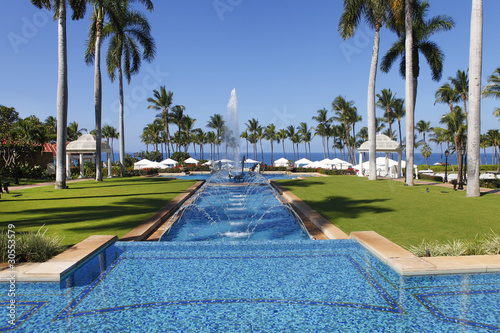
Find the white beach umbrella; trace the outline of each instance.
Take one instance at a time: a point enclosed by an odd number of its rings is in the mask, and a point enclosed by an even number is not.
[[[199,161],[191,157],[189,158],[184,161],[184,163],[189,164],[197,164]]]
[[[313,162],[305,158],[303,158],[295,162],[295,166],[298,166],[302,164],[306,164],[306,165],[311,163]]]
[[[277,167],[288,166],[289,161],[288,160],[284,158],[280,158],[280,159],[274,161],[274,166]]]
[[[170,158],[168,158],[160,162],[159,163],[166,166],[173,166],[178,164],[178,162]]]
[[[246,164],[253,164],[258,163],[260,162],[252,159],[247,159],[243,162]]]

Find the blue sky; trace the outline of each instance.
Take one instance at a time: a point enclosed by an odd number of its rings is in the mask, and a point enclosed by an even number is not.
[[[162,85],[174,92],[174,104],[186,105],[186,113],[197,120],[195,126],[208,130],[205,126],[210,116],[216,113],[225,114],[231,90],[236,87],[240,130],[248,119],[256,117],[263,126],[273,122],[278,129],[305,121],[311,126],[316,125],[312,118],[318,109],[325,108],[331,111],[331,103],[339,94],[354,102],[364,120],[355,127],[366,126],[366,97],[372,46],[373,32],[363,24],[353,39],[343,42],[336,29],[342,10],[342,1],[236,0],[156,0],[154,13],[147,13],[157,46],[156,58],[151,64],[143,63],[141,72],[125,87],[126,103],[125,132],[127,153],[146,149],[140,141],[141,130],[154,119],[155,111],[147,109],[147,98]],[[0,58],[0,104],[16,108],[22,118],[34,114],[42,120],[51,115],[56,116],[57,55],[57,27],[50,12],[36,9],[28,0],[7,2],[0,14],[1,47]],[[415,120],[431,121],[431,126],[439,126],[439,119],[448,109],[447,105],[434,104],[434,91],[459,69],[465,70],[468,66],[471,0],[432,0],[430,15],[447,14],[456,21],[455,29],[431,37],[446,54],[441,82],[432,82],[427,64],[421,61]],[[69,105],[68,119],[89,130],[94,128],[93,82],[94,70],[83,61],[90,15],[79,21],[68,21]],[[500,4],[497,0],[484,0],[483,86],[494,69],[500,66],[496,19]],[[118,128],[118,85],[103,76],[103,122]],[[400,97],[404,97],[404,83],[396,66],[387,74],[378,72],[376,90],[389,88]],[[490,99],[482,101],[482,132],[500,127],[500,122],[491,114],[499,102]],[[382,57],[396,38],[395,34],[382,29],[380,51]],[[315,137],[312,151],[322,151],[321,140]]]

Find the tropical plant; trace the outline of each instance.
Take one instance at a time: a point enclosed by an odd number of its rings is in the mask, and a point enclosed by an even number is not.
[[[457,153],[458,173],[459,180],[462,175],[462,162],[463,156],[460,147],[464,146],[465,140],[465,134],[466,128],[465,123],[465,116],[463,112],[461,107],[455,106],[452,111],[442,116],[440,123],[446,124],[448,132],[453,139],[456,155]]]
[[[246,123],[245,124],[247,127],[247,131],[253,135],[255,137],[257,137],[259,128],[260,128],[259,121],[254,118],[252,118]],[[254,159],[257,159],[257,154],[256,139],[253,143],[253,147]]]
[[[426,160],[427,169],[429,169],[429,166],[428,159],[431,155],[432,153],[432,149],[425,143],[424,143],[421,149],[421,153],[422,155]]]
[[[394,106],[395,105],[397,100],[395,96],[390,89],[382,89],[381,94],[377,94],[378,100],[376,104],[380,109],[384,111],[384,117],[386,121],[388,124],[390,132],[392,133],[392,123],[394,120],[393,110]]]
[[[308,143],[310,149],[310,142],[312,138],[312,135],[311,130],[305,122],[301,122],[299,126],[297,128],[298,132],[302,137],[302,141],[304,142],[305,150],[305,157],[308,158],[307,153]],[[309,158],[311,158],[310,155],[311,152],[309,150]]]
[[[281,141],[282,145],[284,158],[286,159],[286,154],[285,147],[284,142],[285,144],[285,140],[287,137],[287,131],[284,129],[280,129],[277,133],[276,135],[278,143]]]
[[[430,125],[430,121],[428,122],[423,121],[425,120],[421,120],[416,124],[415,128],[419,133],[423,134],[423,143],[426,144],[426,138],[425,140],[426,133],[430,132],[432,129],[432,127]]]
[[[68,125],[67,128],[67,141],[74,141],[76,140],[83,134],[82,131],[87,131],[87,129],[85,128],[79,128],[78,122],[74,121]]]
[[[320,135],[322,139],[324,158],[326,158],[326,148],[325,150],[326,142],[326,126],[332,122],[332,119],[328,117],[326,108],[322,108],[324,109],[317,110],[317,116],[313,116],[312,119],[318,122],[318,126],[316,128],[315,135]]]
[[[343,97],[339,95],[332,103],[332,109],[335,113],[334,119],[340,122],[342,122],[345,128],[345,141],[347,144],[349,162],[353,163],[354,159],[354,152],[350,144],[350,129],[349,114],[351,113],[354,106],[354,101],[348,101]]]
[[[274,141],[277,141],[277,136],[276,129],[274,124],[269,124],[265,129],[265,138],[270,142],[271,150],[271,161],[274,161],[274,157],[273,153],[274,151],[273,145]]]
[[[207,121],[207,127],[211,128],[216,130],[216,136],[214,144],[216,145],[217,149],[217,160],[219,160],[219,148],[221,141],[221,133],[224,127],[225,123],[221,114],[213,114],[215,115],[211,116],[209,121]]]
[[[173,92],[167,91],[165,86],[161,86],[160,91],[156,90],[153,90],[154,98],[150,97],[147,101],[151,104],[148,107],[148,109],[158,110],[161,111],[161,115],[164,123],[165,128],[167,149],[167,157],[170,157],[170,138],[169,123],[171,123],[170,112],[170,108],[172,104],[173,100]]]
[[[396,99],[396,100],[393,107],[393,114],[395,118],[398,122],[398,126],[399,140],[401,145],[403,144],[402,141],[401,126],[401,122],[402,118],[406,115],[406,111],[404,101],[404,99]]]
[[[54,11],[54,17],[58,23],[58,74],[57,97],[57,145],[58,149],[56,157],[56,172],[55,189],[66,189],[66,161],[67,125],[68,103],[68,76],[67,53],[66,20],[66,8],[67,0],[31,0],[32,4],[39,8],[44,8]],[[68,2],[73,12],[72,19],[77,20],[83,18],[86,8],[86,4],[84,0],[78,1],[74,0]]]
[[[371,170],[376,169],[376,150],[375,113],[375,86],[379,52],[380,34],[381,27],[386,23],[389,10],[389,1],[385,0],[366,0],[354,1],[344,0],[344,10],[339,22],[339,31],[344,40],[345,39],[352,37],[360,22],[363,15],[369,26],[375,30],[368,86],[368,98],[367,102],[368,118],[368,128],[370,144],[369,151],[369,162]],[[370,180],[376,180],[376,173],[372,172],[369,177]]]
[[[401,24],[392,24],[391,28],[397,33],[399,38],[386,53],[382,60],[381,69],[384,72],[388,72],[398,57],[401,58],[400,69],[400,73],[406,80],[406,100],[407,104],[406,119],[406,128],[407,136],[406,149],[407,163],[413,164],[414,160],[414,139],[413,135],[414,121],[414,111],[416,102],[418,79],[420,71],[419,58],[419,53],[422,53],[426,59],[430,67],[433,80],[439,81],[442,75],[444,54],[437,44],[428,39],[437,32],[450,30],[454,26],[454,22],[451,17],[444,15],[436,16],[430,19],[426,19],[430,6],[427,0],[421,2],[410,0],[406,0],[405,5],[405,27],[403,30]],[[406,183],[411,186],[413,183],[413,169],[410,168],[406,174]],[[418,4],[418,6],[411,6],[414,4]]]
[[[113,159],[113,163],[114,161],[114,144],[113,146],[114,139],[118,139],[119,137],[119,133],[116,128],[107,124],[105,124],[102,129],[102,135],[105,139],[106,138],[108,145],[110,142],[110,138],[111,140],[111,151]]]
[[[295,144],[295,137],[296,135],[295,128],[293,125],[289,125],[286,129],[286,137],[289,138],[292,143],[292,145],[294,156],[294,161],[296,161]]]
[[[115,14],[121,26],[108,22],[103,28],[102,34],[104,39],[107,35],[111,37],[106,58],[106,65],[108,74],[112,82],[118,77],[119,89],[119,132],[120,158],[121,168],[120,173],[123,178],[125,169],[125,149],[124,108],[123,73],[129,85],[132,76],[138,73],[141,65],[141,58],[150,63],[154,58],[155,52],[155,44],[150,32],[150,26],[146,18],[139,12],[134,10],[130,10],[128,1],[116,2]]]

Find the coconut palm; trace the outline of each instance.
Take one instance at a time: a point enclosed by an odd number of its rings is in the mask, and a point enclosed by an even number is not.
[[[286,153],[284,144],[287,137],[287,132],[285,129],[281,129],[277,131],[276,136],[278,144],[281,140],[282,145],[284,158],[286,159]]]
[[[274,124],[269,124],[265,129],[265,138],[270,142],[271,148],[271,164],[274,160],[273,151],[274,151],[273,144],[277,139],[277,137],[276,128]]]
[[[40,8],[45,8],[49,10],[54,10],[54,16],[57,20],[58,28],[58,74],[57,97],[57,141],[56,170],[55,189],[66,189],[66,157],[68,98],[68,83],[67,48],[66,25],[66,0],[31,0],[32,4]],[[85,1],[74,1],[69,1],[70,8],[73,10],[72,19],[77,20],[83,18],[86,8]]]
[[[296,128],[292,125],[289,125],[286,129],[286,137],[290,139],[292,141],[292,145],[294,156],[294,161],[296,161],[295,147],[295,143],[294,139],[296,134],[295,129]]]
[[[454,26],[454,22],[451,17],[444,15],[439,15],[427,20],[426,17],[429,10],[429,5],[428,1],[419,2],[411,0],[405,0],[405,29],[403,30],[401,25],[392,25],[392,28],[398,33],[399,39],[395,42],[382,59],[381,68],[382,72],[388,72],[398,57],[401,58],[400,67],[400,73],[406,80],[406,99],[407,103],[406,120],[406,129],[407,135],[406,149],[407,163],[412,165],[414,161],[414,146],[415,146],[413,134],[414,122],[414,110],[416,102],[418,79],[420,70],[419,61],[419,53],[423,54],[429,64],[432,74],[432,79],[436,81],[440,80],[442,73],[444,55],[442,51],[435,42],[428,39],[437,32],[450,30]],[[413,168],[408,168],[406,175],[406,183],[411,186],[413,185]],[[419,6],[413,6],[416,2]]]
[[[106,64],[108,75],[113,83],[118,75],[119,91],[119,128],[121,175],[124,176],[125,160],[124,109],[123,76],[124,73],[129,85],[132,75],[138,74],[141,64],[141,58],[150,63],[154,58],[155,52],[155,44],[150,32],[150,27],[148,21],[140,12],[130,9],[128,5],[128,1],[116,3],[115,14],[119,21],[121,26],[116,26],[110,22],[104,26],[102,33],[103,38],[109,36],[111,37],[106,58]]]
[[[393,95],[391,90],[389,89],[382,89],[381,94],[377,94],[378,100],[376,104],[378,107],[384,111],[384,115],[387,122],[389,126],[389,130],[392,134],[392,127],[391,127],[393,120],[393,109],[397,99],[396,100],[395,94]]]
[[[246,123],[244,124],[247,126],[247,130],[254,136],[258,136],[258,133],[257,133],[260,127],[259,122],[259,121],[254,118],[252,118]],[[257,151],[256,142],[254,142],[253,145],[254,159],[257,159]]]
[[[87,129],[85,128],[79,128],[78,122],[74,121],[68,125],[67,128],[67,139],[68,141],[72,141],[76,140],[83,134],[82,131],[86,131],[87,133]]]
[[[459,180],[462,175],[462,162],[463,156],[462,156],[460,147],[464,146],[465,140],[465,132],[466,128],[465,123],[465,116],[463,112],[461,107],[455,106],[452,111],[442,116],[440,122],[446,125],[449,133],[453,140],[455,151],[457,156],[458,172]]]
[[[246,130],[244,131],[240,134],[240,138],[241,138],[245,139],[246,143],[246,154],[247,158],[249,157],[248,146],[249,141],[248,138],[248,133]]]
[[[351,153],[350,140],[350,128],[349,115],[352,110],[355,101],[348,101],[343,97],[339,95],[332,103],[332,109],[335,113],[334,119],[340,122],[342,122],[345,128],[345,143],[347,143],[348,154],[349,158],[349,162],[354,161],[353,157]]]
[[[56,142],[57,136],[57,120],[56,118],[52,116],[48,116],[44,121],[44,125],[46,128],[48,138],[47,138],[49,143],[53,144]]]
[[[214,160],[214,145],[215,145],[217,141],[215,132],[211,131],[208,131],[206,135],[206,141],[209,145],[210,143],[210,159],[213,160]]]
[[[216,130],[216,137],[215,144],[217,148],[217,160],[219,160],[219,148],[221,141],[221,133],[225,125],[225,121],[223,119],[222,115],[218,114],[213,114],[215,115],[211,116],[209,121],[207,121],[207,127],[211,128]]]
[[[406,115],[406,111],[404,103],[404,99],[396,99],[396,100],[393,107],[393,114],[395,118],[398,122],[399,138],[400,144],[402,145],[401,123],[402,118]]]
[[[310,143],[312,136],[311,130],[308,126],[306,122],[301,122],[299,126],[297,128],[298,132],[302,137],[302,142],[304,142],[305,150],[305,156],[307,159],[307,151],[308,145],[307,147],[308,143],[310,148]],[[310,150],[309,152],[309,158],[310,156]]]
[[[497,164],[498,164],[497,168],[497,172],[499,172],[500,170],[500,157],[499,159],[500,153],[500,131],[497,129],[494,130],[488,130],[486,134],[487,138],[488,141],[492,148],[494,152],[495,153],[491,155],[496,155],[497,159]]]
[[[317,116],[313,116],[312,119],[318,122],[318,126],[316,127],[316,131],[315,135],[320,135],[322,139],[324,158],[326,158],[326,151],[325,147],[326,143],[325,136],[326,138],[325,128],[326,130],[326,125],[332,122],[332,119],[328,117],[326,108],[322,108],[324,109],[317,110]]]
[[[106,138],[108,145],[110,142],[110,138],[111,140],[111,152],[114,163],[114,139],[118,139],[119,137],[119,133],[116,128],[107,124],[105,124],[102,129],[102,135],[105,139]]]
[[[500,98],[500,67],[498,67],[488,78],[488,82],[489,84],[484,87],[482,92],[482,96],[485,97],[492,97],[497,99]],[[493,110],[493,115],[497,117],[500,117],[500,108],[495,108],[494,112]]]
[[[368,113],[368,124],[370,144],[369,151],[369,162],[371,170],[375,170],[376,166],[376,143],[375,120],[375,86],[377,69],[379,52],[380,34],[381,27],[386,23],[389,10],[388,6],[390,2],[387,0],[364,0],[356,1],[344,0],[344,10],[339,22],[339,31],[344,39],[352,37],[360,22],[363,15],[369,26],[375,30],[372,55],[369,78],[368,89],[367,107]],[[376,175],[373,171],[368,178],[371,180],[376,180]]]
[[[436,91],[435,98],[435,103],[440,103],[447,104],[449,107],[451,112],[453,108],[453,105],[459,101],[460,97],[459,93],[448,83],[447,83],[443,85]]]
[[[151,104],[146,108],[161,111],[161,115],[164,123],[167,143],[167,157],[170,158],[170,138],[169,123],[171,123],[171,115],[170,110],[173,100],[173,92],[167,91],[165,86],[161,86],[160,91],[156,90],[153,90],[154,98],[150,97],[147,101]]]
[[[440,146],[441,156],[440,162],[443,163],[443,152],[442,145],[446,140],[445,132],[446,130],[440,127],[432,127],[429,141],[433,142],[439,145]]]
[[[428,122],[423,121],[425,120],[420,120],[415,127],[415,131],[416,129],[419,133],[423,134],[423,143],[426,144],[425,135],[432,130],[432,127],[430,125],[430,121]]]

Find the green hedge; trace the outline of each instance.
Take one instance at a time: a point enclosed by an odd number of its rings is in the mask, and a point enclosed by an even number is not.
[[[419,179],[424,180],[428,180],[438,182],[443,182],[443,177],[439,176],[430,175],[424,174],[419,174]]]

